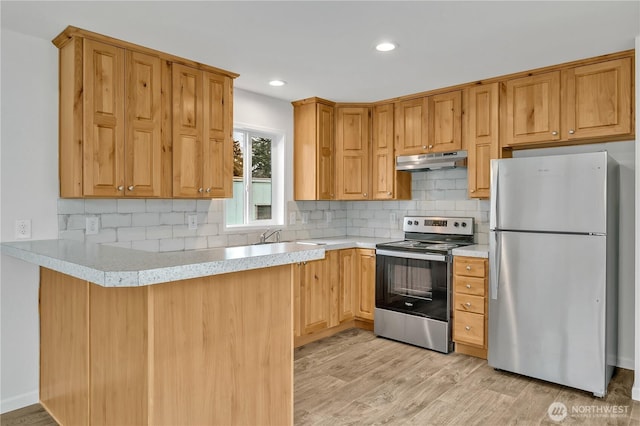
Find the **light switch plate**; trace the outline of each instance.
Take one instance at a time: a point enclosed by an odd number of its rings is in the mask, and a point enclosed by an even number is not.
[[[96,215],[91,217],[86,217],[86,223],[85,234],[88,235],[93,235],[98,234],[99,230],[99,219]]]
[[[295,225],[296,223],[296,213],[294,212],[290,212],[289,215],[289,225]]]
[[[198,226],[197,219],[197,215],[193,214],[195,215],[187,215],[188,227],[189,230],[197,230],[197,224]]]
[[[309,220],[309,212],[302,212],[302,221],[301,219],[302,224],[308,224]]]

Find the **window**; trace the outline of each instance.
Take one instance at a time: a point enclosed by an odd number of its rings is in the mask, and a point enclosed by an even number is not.
[[[264,226],[282,224],[283,199],[282,170],[281,155],[284,135],[259,130],[244,128],[235,128],[233,133],[234,145],[233,186],[233,198],[226,201],[226,227],[251,226]]]

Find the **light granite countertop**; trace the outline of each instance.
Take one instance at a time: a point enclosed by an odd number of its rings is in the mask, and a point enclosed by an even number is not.
[[[376,249],[376,244],[395,241],[403,238],[383,238],[367,237],[347,236],[345,237],[335,237],[323,238],[300,240],[299,243],[317,243],[322,245],[327,250],[332,250],[354,248]]]
[[[472,245],[459,248],[452,249],[452,254],[455,256],[478,257],[479,258],[488,258],[489,254],[489,245],[481,245]]]
[[[300,244],[294,242],[182,251],[156,253],[68,240],[41,240],[35,241],[2,243],[0,247],[3,253],[19,259],[107,287],[130,287],[147,285],[199,277],[282,265],[325,258],[325,249],[323,245]]]

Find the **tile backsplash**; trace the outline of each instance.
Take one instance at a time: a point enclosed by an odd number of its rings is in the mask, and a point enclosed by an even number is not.
[[[93,242],[149,251],[174,251],[250,244],[256,242],[265,228],[224,229],[224,200],[91,199],[58,199],[59,238]],[[467,198],[467,169],[450,169],[436,171],[413,173],[412,178],[412,201],[291,201],[287,203],[285,218],[293,211],[296,215],[296,225],[274,226],[269,228],[282,228],[281,237],[282,241],[328,237],[359,236],[389,238],[402,238],[401,222],[404,215],[440,215],[473,217],[476,225],[475,238],[477,243],[486,244],[488,240],[488,217],[489,203],[485,200],[471,200]],[[86,217],[98,217],[100,231],[94,235],[85,235]],[[197,215],[198,230],[190,230],[187,223],[189,215]]]

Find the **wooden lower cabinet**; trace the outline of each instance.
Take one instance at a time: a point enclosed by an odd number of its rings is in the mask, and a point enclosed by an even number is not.
[[[375,250],[367,249],[343,249],[341,250],[327,250],[325,259],[295,265],[293,271],[294,293],[294,346],[297,347],[328,336],[349,328],[358,327],[373,330],[373,313],[375,301]]]
[[[293,424],[292,292],[291,265],[286,265],[139,287],[103,287],[56,272],[41,267],[40,300],[40,371],[40,402],[60,425],[166,425]]]
[[[488,344],[488,296],[488,260],[483,258],[455,256],[454,261],[453,292],[453,337],[456,352],[464,353],[486,359]]]

